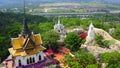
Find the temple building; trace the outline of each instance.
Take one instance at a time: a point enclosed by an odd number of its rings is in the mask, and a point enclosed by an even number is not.
[[[60,23],[60,19],[58,19],[58,23],[54,25],[54,30],[58,32],[58,33],[62,35],[66,34],[65,30],[64,29],[64,25]]]
[[[30,67],[35,68],[40,68],[39,65],[40,67],[40,62],[44,60],[45,59],[45,55],[43,51],[43,50],[47,49],[41,45],[43,44],[42,42],[41,35],[39,34],[35,34],[29,30],[26,22],[26,19],[23,20],[24,28],[20,35],[16,38],[11,38],[11,40],[12,48],[10,48],[8,49],[10,53],[10,55],[12,55],[13,66],[11,67],[8,66],[8,68],[32,68]]]

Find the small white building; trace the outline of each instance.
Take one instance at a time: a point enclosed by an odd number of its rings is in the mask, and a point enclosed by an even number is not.
[[[60,23],[60,19],[59,19],[57,24],[54,25],[54,30],[58,32],[58,33],[62,35],[66,34],[65,30],[64,29],[64,25]]]

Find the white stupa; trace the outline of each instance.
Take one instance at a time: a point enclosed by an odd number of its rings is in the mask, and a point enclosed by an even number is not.
[[[88,45],[93,43],[95,35],[95,32],[93,24],[92,23],[89,25],[88,36],[87,34],[85,45]]]
[[[94,27],[92,23],[89,25],[88,36],[89,37],[94,38],[95,34]]]

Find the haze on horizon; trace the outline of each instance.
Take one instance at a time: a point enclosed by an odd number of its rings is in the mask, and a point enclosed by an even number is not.
[[[107,3],[120,4],[120,0],[26,0],[27,3],[49,3],[62,2],[79,2],[77,3],[82,2],[94,2]],[[24,1],[22,0],[0,0],[0,4],[9,4],[22,3]]]

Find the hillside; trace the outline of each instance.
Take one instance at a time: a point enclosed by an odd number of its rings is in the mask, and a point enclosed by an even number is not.
[[[99,54],[107,52],[119,51],[120,53],[120,41],[115,39],[107,32],[102,29],[96,28],[94,28],[96,34],[99,34],[103,36],[105,40],[114,40],[116,42],[113,44],[109,46],[111,47],[107,48],[103,48],[98,46],[93,46],[93,44],[91,41],[92,40],[88,40],[84,43],[89,43],[89,46],[88,44],[84,44],[87,45],[87,50],[95,56],[98,57],[99,55]],[[98,45],[96,44],[94,44],[94,45]]]

